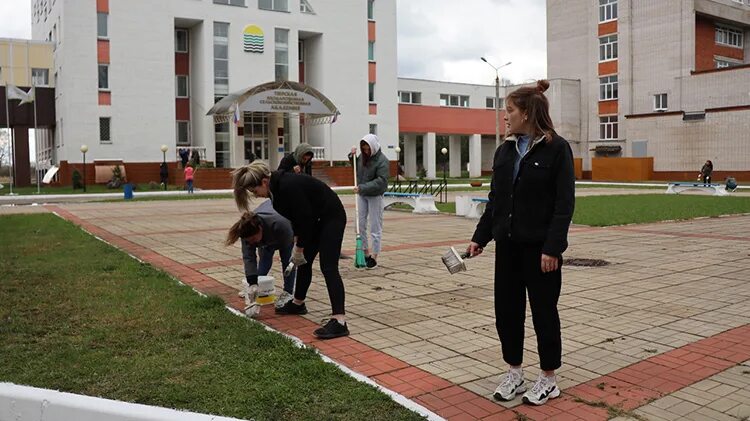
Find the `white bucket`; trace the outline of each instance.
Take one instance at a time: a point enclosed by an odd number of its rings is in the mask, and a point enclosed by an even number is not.
[[[256,300],[256,304],[261,305],[270,304],[274,302],[276,298],[275,295],[274,278],[271,276],[258,276],[258,294]]]

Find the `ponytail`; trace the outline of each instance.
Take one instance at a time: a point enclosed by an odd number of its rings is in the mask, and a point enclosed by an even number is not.
[[[225,246],[230,246],[236,243],[240,239],[255,236],[260,230],[260,218],[252,212],[248,211],[243,213],[239,221],[232,225],[228,232],[225,242]]]
[[[270,168],[263,161],[254,161],[253,163],[243,166],[232,171],[232,185],[234,192],[234,198],[238,208],[243,211],[249,211],[250,190],[260,185],[264,178],[270,178]]]

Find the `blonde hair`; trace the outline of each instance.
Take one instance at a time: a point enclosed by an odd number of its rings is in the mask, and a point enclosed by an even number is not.
[[[260,185],[264,178],[270,178],[271,172],[267,164],[261,161],[254,161],[254,162],[236,169],[231,173],[232,177],[232,187],[234,191],[234,198],[239,209],[245,211],[249,211],[250,190]]]
[[[260,230],[260,218],[252,212],[247,211],[243,213],[239,221],[234,224],[229,230],[225,243],[226,246],[230,246],[237,242],[241,238],[251,237],[257,234]]]

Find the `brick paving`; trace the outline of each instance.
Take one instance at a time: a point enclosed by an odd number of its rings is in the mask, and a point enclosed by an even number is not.
[[[515,419],[523,415],[530,419],[601,419],[621,415],[619,419],[741,419],[750,415],[748,388],[750,381],[750,264],[748,248],[750,215],[605,228],[573,227],[567,258],[605,259],[610,265],[598,267],[564,267],[563,291],[559,305],[563,327],[564,366],[557,373],[563,396],[541,407],[522,406],[519,399],[499,405],[490,398],[504,367],[494,326],[492,281],[494,245],[488,246],[484,255],[468,261],[469,271],[450,276],[439,261],[449,244],[464,248],[477,221],[446,215],[414,215],[407,212],[386,212],[383,249],[377,270],[353,270],[354,234],[352,196],[343,196],[349,220],[341,268],[347,291],[347,309],[352,336],[325,342],[315,340],[311,331],[331,312],[324,284],[317,268],[308,299],[308,316],[275,316],[270,307],[263,308],[260,322],[297,337],[338,362],[411,399],[447,419]],[[47,208],[80,225],[93,234],[162,269],[203,292],[219,295],[235,308],[243,307],[237,293],[244,279],[239,247],[222,246],[227,227],[239,216],[230,199],[183,201],[51,205]],[[525,359],[526,377],[532,382],[537,375],[536,340],[528,317]],[[281,280],[278,263],[271,274]]]

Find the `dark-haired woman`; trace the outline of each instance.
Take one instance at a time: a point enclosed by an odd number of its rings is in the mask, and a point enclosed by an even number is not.
[[[256,161],[232,171],[235,202],[241,210],[248,210],[250,192],[257,197],[270,197],[275,210],[291,222],[296,243],[291,260],[297,267],[297,276],[294,298],[283,306],[275,309],[277,314],[307,314],[305,299],[312,280],[312,263],[319,254],[321,272],[325,280],[332,308],[332,315],[329,321],[313,333],[320,339],[331,339],[349,334],[345,316],[345,290],[338,266],[347,218],[344,208],[337,194],[323,182],[311,176],[281,171],[271,172],[267,164],[261,161]]]
[[[713,165],[711,160],[707,160],[705,164],[702,167],[700,171],[698,179],[703,181],[704,184],[710,184],[713,170]]]
[[[490,240],[496,240],[495,275],[494,283],[496,325],[501,342],[503,359],[510,366],[493,395],[497,400],[510,400],[524,391],[523,402],[540,405],[561,394],[556,382],[555,372],[561,365],[561,331],[557,305],[561,289],[562,255],[568,245],[567,236],[574,209],[574,172],[572,151],[567,141],[555,133],[549,112],[549,103],[544,93],[550,85],[545,79],[533,87],[523,87],[507,95],[505,122],[508,136],[495,152],[489,201],[466,251],[473,256],[479,255]],[[526,295],[527,291],[537,340],[541,372],[533,387],[526,388],[522,369]]]
[[[256,317],[259,313],[261,308],[255,303],[258,289],[258,276],[266,276],[272,267],[274,254],[278,249],[282,266],[282,270],[290,264],[293,247],[293,233],[291,223],[274,210],[270,201],[265,201],[252,212],[244,212],[240,220],[231,227],[225,243],[229,246],[241,240],[246,285],[241,295],[245,298],[246,306],[244,312],[249,317]],[[296,270],[292,270],[288,273],[284,272],[283,290],[276,300],[276,307],[282,307],[293,297],[295,282]]]

